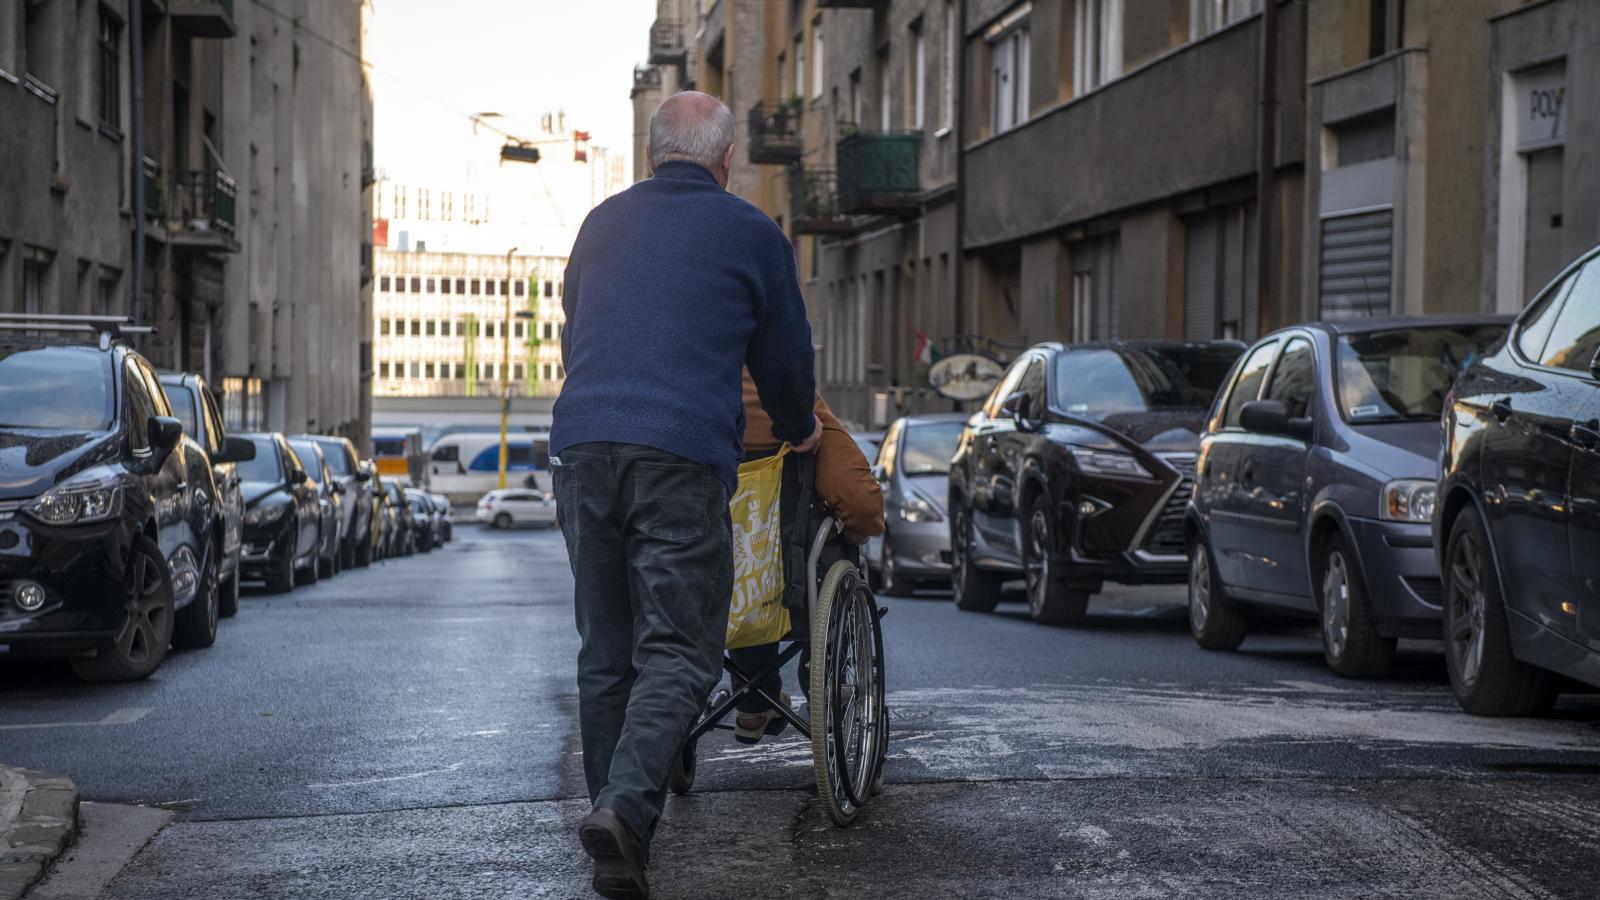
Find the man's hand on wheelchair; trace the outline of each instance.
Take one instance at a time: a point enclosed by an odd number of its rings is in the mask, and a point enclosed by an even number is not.
[[[814,428],[811,436],[801,443],[790,443],[792,450],[798,453],[810,453],[816,450],[820,444],[823,433],[823,425],[820,417],[814,417]]]

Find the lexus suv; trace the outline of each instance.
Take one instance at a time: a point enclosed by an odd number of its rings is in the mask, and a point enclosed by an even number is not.
[[[1182,520],[1191,489],[1199,435],[1216,391],[1244,347],[1238,343],[1120,342],[1039,345],[1020,355],[961,433],[951,465],[948,503],[955,599],[961,609],[989,611],[998,603],[1004,579],[1022,577],[1032,617],[1044,624],[1073,625],[1083,622],[1089,598],[1107,581],[1127,583],[1180,583],[1187,572]]]
[[[1434,534],[1444,587],[1441,628],[1450,683],[1460,705],[1470,714],[1499,716],[1541,714],[1555,702],[1565,676],[1600,688],[1600,250],[1598,246],[1559,275],[1518,318],[1501,344],[1463,371],[1443,409],[1443,451]]]
[[[204,647],[215,641],[219,607],[218,584],[226,534],[210,461],[195,442],[187,442],[154,369],[136,352],[117,339],[119,328],[108,318],[98,347],[33,335],[0,334],[0,650],[10,656],[66,656],[79,676],[92,681],[131,681],[147,677],[161,665],[171,646]],[[85,329],[89,320],[51,322],[7,315],[1,325],[11,328],[39,325],[38,331]],[[246,452],[231,442],[218,449],[217,459],[241,458]]]

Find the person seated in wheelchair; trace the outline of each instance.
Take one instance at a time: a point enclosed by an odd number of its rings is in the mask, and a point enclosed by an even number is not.
[[[831,411],[819,391],[813,410],[823,427],[823,436],[816,450],[815,487],[817,497],[831,509],[839,521],[843,538],[857,545],[885,532],[885,517],[881,487],[863,453]],[[749,371],[744,372],[743,399],[746,424],[743,443],[747,460],[780,452],[784,443],[773,434],[771,417],[764,410]],[[780,734],[787,722],[754,692],[745,695],[737,707],[734,732],[738,741],[752,745],[768,734]],[[773,643],[728,650],[735,664],[745,672],[756,673],[779,656],[779,644]],[[756,686],[770,696],[776,696],[787,706],[791,698],[781,690],[781,672],[777,671]]]

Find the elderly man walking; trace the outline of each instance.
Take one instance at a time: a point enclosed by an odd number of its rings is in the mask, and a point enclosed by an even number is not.
[[[683,92],[663,102],[651,120],[649,151],[653,177],[602,203],[584,221],[566,269],[562,346],[567,377],[553,414],[551,461],[559,515],[575,580],[576,622],[582,641],[578,670],[583,762],[593,810],[579,826],[580,841],[595,863],[594,888],[606,897],[646,897],[648,847],[664,806],[669,768],[686,734],[718,679],[733,580],[729,498],[735,490],[743,434],[742,369],[748,366],[776,436],[806,453],[820,440],[821,426],[813,414],[813,349],[791,246],[779,228],[759,210],[725,191],[733,158],[734,122],[726,106],[704,93]]]

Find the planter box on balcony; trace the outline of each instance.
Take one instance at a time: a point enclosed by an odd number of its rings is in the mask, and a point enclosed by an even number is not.
[[[919,207],[922,132],[873,132],[859,131],[840,138],[837,147],[838,198],[840,210],[846,214],[897,214],[916,211]]]
[[[835,173],[831,170],[805,167],[795,163],[789,169],[790,221],[795,234],[838,235],[854,234],[859,229],[852,220],[841,212],[837,201]]]
[[[750,111],[748,121],[749,129],[748,152],[749,162],[753,164],[789,164],[800,160],[803,150],[800,128],[800,104],[793,102],[772,103],[764,102],[755,105]]]

